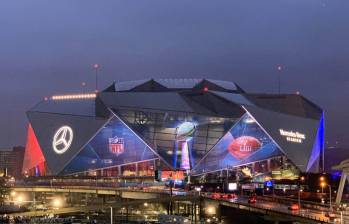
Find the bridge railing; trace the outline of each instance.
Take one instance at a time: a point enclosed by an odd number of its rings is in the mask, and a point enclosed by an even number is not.
[[[271,208],[264,205],[258,204],[253,204],[236,201],[230,201],[226,199],[213,199],[210,194],[203,194],[202,196],[205,198],[222,202],[229,204],[229,203],[237,205],[238,208],[241,209],[247,210],[251,212],[256,212],[256,209],[260,209],[265,211],[261,213],[268,214],[275,213],[279,213],[280,215],[285,214],[311,220],[319,221],[323,223],[331,223],[328,217],[322,217],[314,215],[307,213],[302,213],[299,211],[294,211],[282,209],[275,207]]]

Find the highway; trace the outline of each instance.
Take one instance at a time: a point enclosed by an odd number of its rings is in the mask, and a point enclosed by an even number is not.
[[[303,209],[296,211],[292,211],[287,208],[292,202],[285,198],[284,203],[273,201],[269,198],[258,197],[258,198],[255,204],[250,204],[247,197],[239,197],[236,199],[213,199],[212,195],[203,193],[201,195],[205,200],[214,201],[232,207],[240,209],[253,209],[260,213],[267,214],[274,212],[279,213],[280,216],[284,214],[290,217],[296,217],[323,222],[324,223],[334,223],[325,215],[329,208],[316,206],[303,204]],[[149,188],[145,189],[116,188],[90,187],[89,188],[83,187],[82,188],[76,187],[44,187],[40,186],[38,187],[32,186],[30,187],[21,187],[13,188],[17,191],[24,191],[41,192],[45,191],[50,192],[80,192],[92,194],[115,194],[115,192],[123,192],[125,196],[132,196],[132,192],[136,193],[138,201],[133,203],[143,203],[145,199],[148,203],[159,202],[159,198],[163,201],[170,200],[170,197],[165,197],[171,192],[167,189],[153,189]],[[179,190],[174,190],[173,193],[175,200],[193,200],[188,198],[195,196],[197,197],[199,192],[187,192]],[[81,210],[81,207],[77,208],[68,208],[49,211],[55,214],[68,213],[73,213]],[[21,215],[29,215],[40,216],[42,212],[37,212],[35,213],[32,212]],[[96,210],[96,207],[86,207],[82,210]],[[138,197],[141,194],[149,195],[146,197]],[[335,218],[341,218],[338,213]],[[43,214],[49,214],[46,210]],[[345,216],[344,218],[345,222],[347,219]],[[129,192],[129,194],[125,194],[125,192]]]

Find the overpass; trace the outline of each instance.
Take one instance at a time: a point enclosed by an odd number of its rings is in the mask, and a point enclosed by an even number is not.
[[[97,187],[61,186],[57,187],[35,186],[26,187],[24,186],[18,186],[13,188],[16,192],[22,192],[41,193],[45,192],[50,193],[86,194],[110,196],[118,196],[119,198],[128,199],[125,201],[118,201],[114,203],[96,204],[92,206],[87,206],[71,207],[56,209],[45,211],[34,211],[23,213],[18,213],[15,215],[36,216],[41,216],[49,213],[56,214],[65,214],[79,212],[84,212],[97,211],[102,209],[119,208],[127,206],[138,205],[145,203],[161,203],[184,202],[188,202],[193,203],[199,206],[201,212],[201,207],[206,208],[209,206],[213,206],[216,208],[223,206],[234,209],[252,212],[262,216],[267,220],[272,220],[276,222],[283,221],[295,221],[303,223],[331,223],[328,217],[325,216],[323,210],[313,209],[305,209],[304,211],[294,212],[289,210],[287,205],[277,202],[273,202],[269,200],[258,199],[258,203],[254,204],[248,203],[247,199],[240,197],[236,200],[228,199],[214,199],[209,195],[200,195],[196,192],[173,191],[172,198],[169,190],[153,189],[119,188]]]
[[[336,204],[340,204],[341,203],[344,187],[345,184],[348,179],[349,169],[349,159],[342,161],[341,163],[337,165],[332,167],[333,170],[338,170],[342,171],[342,173],[339,185],[337,192],[336,199]]]
[[[150,189],[144,190],[146,189],[139,190],[125,187],[125,188],[98,187],[80,186],[56,186],[52,187],[48,186],[31,186],[27,187],[23,186],[16,186],[11,189],[17,192],[38,192],[43,193],[41,192],[58,193],[78,193],[87,194],[104,195],[108,195],[119,196],[123,198],[138,199],[142,199],[157,198],[161,195],[169,195],[168,191],[157,189]]]

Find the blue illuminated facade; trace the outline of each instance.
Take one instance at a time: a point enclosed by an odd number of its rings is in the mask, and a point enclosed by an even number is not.
[[[78,173],[88,170],[95,170],[127,164],[145,161],[154,160],[159,157],[154,153],[150,147],[146,145],[144,141],[141,139],[117,117],[113,116],[107,124],[101,128],[97,134],[83,148],[66,167],[62,172],[62,174]]]
[[[211,172],[226,169],[233,167],[249,164],[255,161],[259,161],[283,155],[281,151],[271,138],[265,133],[254,119],[246,113],[219,141],[205,156],[193,170],[193,174],[199,173]]]

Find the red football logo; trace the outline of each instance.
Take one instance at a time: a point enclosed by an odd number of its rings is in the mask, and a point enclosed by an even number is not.
[[[259,140],[253,137],[249,136],[242,136],[233,140],[228,147],[228,151],[236,158],[239,159],[243,159],[247,157],[254,152],[258,150],[261,146],[261,144]]]

